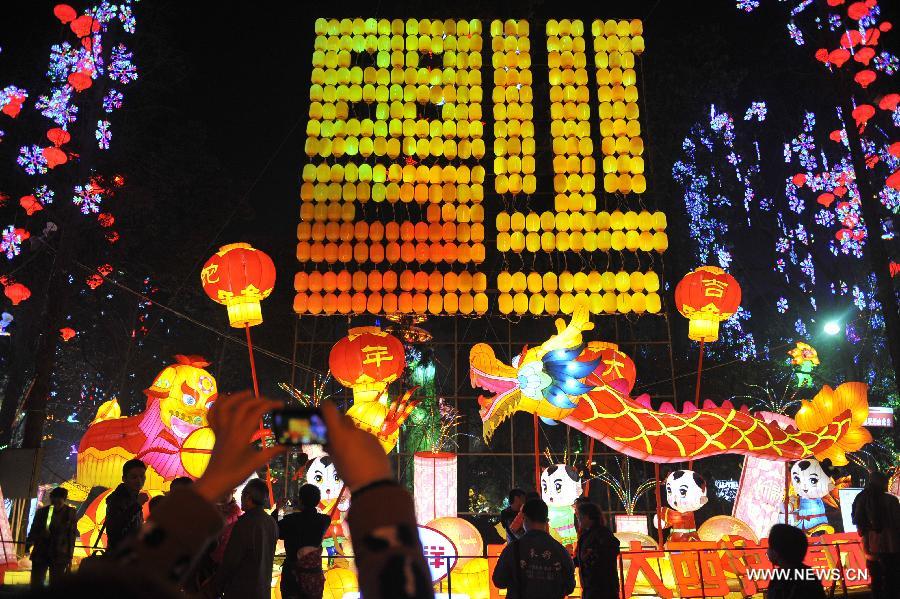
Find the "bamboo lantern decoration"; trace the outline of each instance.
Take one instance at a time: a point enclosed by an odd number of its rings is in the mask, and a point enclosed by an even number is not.
[[[414,457],[414,492],[416,516],[417,522],[428,522],[437,518],[457,516],[457,457],[456,453],[442,452],[421,451],[416,453]]]
[[[719,323],[728,319],[735,314],[740,304],[741,290],[737,280],[720,268],[712,266],[702,266],[687,274],[678,284],[675,291],[675,300],[678,311],[689,320],[689,338],[696,341],[708,342],[718,340]]]

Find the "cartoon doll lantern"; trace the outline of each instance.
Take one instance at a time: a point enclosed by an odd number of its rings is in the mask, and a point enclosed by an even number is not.
[[[826,459],[821,464],[816,458],[797,461],[791,468],[791,484],[793,492],[790,497],[789,504],[789,520],[790,524],[797,527],[811,535],[835,532],[828,522],[825,511],[825,503],[823,499],[829,496],[835,487],[835,482],[825,470],[830,470],[830,461]]]
[[[582,485],[580,477],[575,469],[565,464],[556,464],[544,469],[541,475],[541,492],[542,498],[548,505],[550,528],[556,532],[563,546],[574,544],[577,538],[574,522],[574,504],[576,500],[582,493]]]
[[[695,524],[694,512],[707,503],[707,485],[703,478],[695,472],[688,470],[676,470],[668,475],[665,481],[666,499],[671,508],[663,508],[659,516],[662,523],[663,528],[671,528],[670,541],[700,541]]]
[[[320,490],[321,500],[318,507],[322,514],[331,514],[332,521],[323,541],[323,546],[327,551],[328,555],[334,555],[337,550],[335,545],[347,541],[348,536],[344,524],[347,512],[350,504],[349,491],[345,489],[343,481],[339,478],[332,460],[328,455],[321,455],[311,460],[306,472],[306,482],[315,486]],[[337,509],[334,508],[337,501]]]
[[[201,280],[204,291],[214,301],[227,307],[229,322],[232,327],[239,328],[255,326],[263,322],[260,302],[271,294],[275,283],[276,273],[273,261],[268,255],[246,243],[236,243],[223,246],[206,263],[201,271]]]
[[[76,482],[89,488],[96,486],[115,488],[121,481],[121,468],[126,460],[138,458],[148,465],[145,490],[166,490],[171,479],[181,476],[199,477],[205,468],[215,438],[207,428],[207,412],[218,395],[215,378],[203,368],[209,364],[200,357],[177,355],[175,364],[168,366],[160,372],[145,393],[147,400],[145,411],[134,416],[121,417],[117,400],[113,399],[100,406],[96,417],[82,437],[78,450]]]

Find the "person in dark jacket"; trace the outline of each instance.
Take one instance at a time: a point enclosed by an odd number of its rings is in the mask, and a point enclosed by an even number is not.
[[[321,599],[324,591],[324,576],[321,557],[323,539],[331,521],[329,516],[318,512],[316,508],[321,500],[321,491],[313,484],[304,484],[298,491],[301,510],[286,515],[278,521],[278,538],[284,540],[285,554],[280,584],[282,599]]]
[[[26,539],[26,552],[31,551],[32,570],[31,575],[31,585],[32,589],[43,587],[49,569],[50,584],[55,585],[64,574],[69,570],[74,551],[75,539],[77,535],[77,521],[76,510],[65,503],[69,492],[63,487],[56,487],[49,494],[50,504],[37,510],[30,530]]]
[[[508,497],[508,507],[501,511],[500,518],[500,522],[506,533],[506,541],[509,543],[523,535],[524,531],[519,524],[513,528],[513,523],[520,514],[522,506],[524,505],[526,494],[522,489],[515,488],[510,491]]]
[[[619,594],[619,579],[617,559],[620,549],[619,541],[610,529],[604,525],[602,514],[596,504],[583,502],[576,504],[576,519],[578,526],[578,537],[576,553],[583,599],[615,599]]]
[[[784,524],[774,524],[770,531],[768,539],[769,547],[767,553],[770,560],[780,572],[773,573],[766,594],[766,599],[826,599],[825,591],[814,570],[803,563],[808,549],[808,540],[806,534],[798,528]]]
[[[244,487],[241,496],[241,504],[245,512],[235,523],[220,566],[213,577],[203,589],[203,593],[209,597],[217,597],[221,594],[226,599],[270,599],[274,556],[278,535],[276,520],[265,511],[269,504],[268,489],[265,483],[259,479],[251,479]]]
[[[897,596],[900,585],[900,504],[897,497],[887,492],[888,477],[879,472],[872,472],[863,491],[858,494],[852,505],[852,518],[865,550],[868,571],[871,578],[872,599],[884,599]]]
[[[146,465],[138,459],[130,459],[123,464],[122,482],[106,499],[107,507],[105,525],[107,537],[107,551],[115,550],[125,539],[137,534],[144,522],[143,513],[143,506],[149,499],[148,494],[141,491],[146,479]]]
[[[572,593],[575,587],[574,564],[567,550],[548,533],[548,506],[542,499],[531,499],[524,504],[523,509],[525,533],[522,537],[507,545],[500,554],[492,579],[497,588],[508,589],[507,597],[511,599],[562,599]]]

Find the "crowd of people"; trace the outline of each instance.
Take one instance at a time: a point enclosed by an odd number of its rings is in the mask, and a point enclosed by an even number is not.
[[[239,507],[234,496],[236,487],[285,448],[277,446],[259,450],[247,443],[260,416],[282,404],[243,393],[221,398],[210,411],[209,422],[217,436],[207,469],[200,479],[176,478],[166,495],[151,498],[143,490],[147,466],[135,459],[124,463],[121,483],[106,499],[106,553],[83,559],[77,574],[68,575],[77,533],[75,509],[66,505],[67,493],[61,486],[50,492],[50,504],[37,511],[26,541],[32,560],[31,597],[95,597],[100,596],[181,597],[269,599],[276,541],[283,540],[285,549],[280,588],[283,599],[321,599],[323,592],[322,543],[331,519],[316,509],[321,499],[318,487],[304,484],[298,491],[299,510],[282,515],[282,502],[269,514],[269,489],[263,481],[251,478],[242,488]],[[322,407],[330,438],[328,451],[352,498],[348,519],[361,596],[367,599],[418,599],[434,597],[431,577],[417,534],[412,497],[392,478],[390,462],[375,437],[359,429],[329,402]],[[508,540],[493,571],[493,583],[512,599],[563,599],[575,590],[577,568],[584,599],[612,599],[620,596],[619,542],[605,522],[601,508],[582,497],[575,503],[577,542],[571,552],[550,535],[547,504],[536,494],[513,488],[499,520]],[[876,472],[854,502],[852,513],[865,549],[874,599],[895,596],[900,570],[900,502],[886,491],[887,479]],[[800,576],[808,545],[807,536],[797,528],[777,523],[770,532],[768,555],[774,567],[796,575],[773,578],[766,595],[772,599],[821,599],[826,596],[821,582],[811,575]],[[149,518],[144,522],[144,504],[148,503]],[[50,587],[43,586],[49,571]]]

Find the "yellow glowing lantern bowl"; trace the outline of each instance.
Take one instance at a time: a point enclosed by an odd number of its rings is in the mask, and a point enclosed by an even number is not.
[[[689,328],[688,335],[689,339],[696,341],[710,342],[718,340],[719,325],[719,321],[706,319],[693,318],[689,320]]]
[[[243,328],[246,326],[255,326],[261,324],[263,320],[261,312],[261,296],[253,295],[244,295],[229,297],[225,302],[230,326],[236,328]]]

